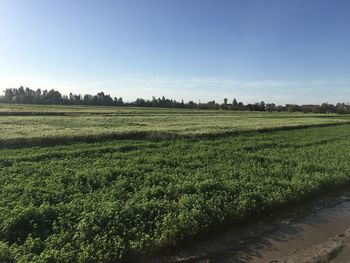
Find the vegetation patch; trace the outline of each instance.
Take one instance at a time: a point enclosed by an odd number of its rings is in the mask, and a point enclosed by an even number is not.
[[[184,138],[201,139],[243,134],[258,131],[262,132],[276,130],[283,130],[315,126],[323,126],[350,123],[350,115],[324,114],[282,113],[243,112],[219,110],[165,109],[152,109],[105,107],[96,107],[78,106],[74,107],[62,106],[45,107],[40,105],[24,106],[13,105],[5,111],[0,111],[0,147],[41,146],[75,143],[76,142],[93,142],[117,139],[165,139]]]
[[[239,221],[305,198],[325,190],[350,183],[350,124],[329,127],[318,127],[295,130],[201,139],[151,140],[124,140],[74,144],[63,146],[11,149],[1,148],[0,153],[0,219],[0,262],[110,262],[132,260],[146,253],[153,253],[161,249],[179,244],[185,239],[202,234],[218,226]]]

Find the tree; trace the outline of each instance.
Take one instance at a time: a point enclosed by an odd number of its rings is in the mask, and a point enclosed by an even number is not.
[[[259,105],[259,111],[265,111],[266,110],[265,106],[265,102],[263,101],[261,101]]]
[[[7,89],[3,92],[5,93],[4,98],[5,96],[5,101],[10,103],[15,102],[15,93],[13,89]]]
[[[234,98],[232,102],[232,109],[237,110],[238,108],[238,104],[236,99]]]
[[[288,112],[295,112],[299,110],[299,106],[294,104],[287,104],[286,107]]]
[[[277,109],[276,105],[273,103],[267,103],[265,107],[266,111],[271,112],[278,110]]]
[[[69,93],[69,95],[63,95],[59,92],[53,89],[49,90],[44,90],[38,89],[35,91],[27,87],[20,86],[19,88],[9,88],[4,90],[4,95],[0,97],[0,102],[11,103],[44,104],[56,104],[79,105],[94,105],[117,106],[126,106],[130,105],[142,107],[156,107],[179,108],[217,109],[247,110],[254,111],[279,111],[297,112],[334,113],[350,113],[350,107],[349,103],[338,103],[335,105],[327,103],[323,103],[320,105],[304,105],[288,104],[284,106],[279,105],[277,106],[273,103],[266,103],[263,101],[245,105],[243,102],[238,102],[234,97],[232,104],[228,104],[228,99],[224,97],[223,104],[216,103],[215,100],[204,103],[196,103],[192,101],[185,103],[182,99],[180,103],[175,100],[166,98],[165,96],[160,97],[157,99],[153,95],[152,100],[147,100],[139,98],[134,102],[125,103],[121,97],[113,97],[101,91],[95,95],[87,94],[84,95],[80,94]]]
[[[62,102],[62,96],[59,92],[54,90],[55,89],[51,89],[51,90],[47,92],[48,91],[45,92],[43,98],[42,97],[42,102],[45,104],[61,104]]]
[[[93,102],[93,96],[89,94],[85,94],[83,98],[83,103],[87,105],[94,103]]]

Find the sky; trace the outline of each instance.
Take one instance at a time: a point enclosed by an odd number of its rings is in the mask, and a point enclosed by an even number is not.
[[[290,103],[306,104],[328,102],[350,102],[350,1],[345,0],[61,0],[0,0],[0,90],[22,86],[34,89],[55,89],[63,93],[96,93],[100,91],[131,101],[141,97],[146,99],[162,96],[179,100],[202,102],[213,100],[220,102],[225,98],[252,103],[262,101],[281,104]]]

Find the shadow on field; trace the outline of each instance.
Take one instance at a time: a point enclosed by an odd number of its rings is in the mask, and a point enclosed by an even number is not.
[[[139,140],[156,140],[154,141],[163,140],[186,139],[212,139],[233,136],[248,135],[255,135],[259,133],[264,133],[278,131],[287,131],[304,129],[309,128],[315,128],[337,126],[350,124],[350,122],[343,122],[339,123],[331,123],[319,124],[303,125],[289,126],[266,128],[251,130],[238,130],[219,132],[196,134],[181,134],[174,132],[150,131],[136,131],[120,132],[91,135],[82,135],[46,137],[19,138],[7,139],[0,139],[0,148],[20,148],[36,146],[49,146],[64,145],[78,143],[91,143],[115,140],[122,140],[126,139]]]

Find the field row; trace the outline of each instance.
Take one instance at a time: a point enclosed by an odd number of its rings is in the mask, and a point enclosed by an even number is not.
[[[350,182],[350,124],[329,127],[313,128],[201,140],[179,139],[169,141],[127,140],[59,146],[0,150],[0,230],[0,261],[10,262],[16,260],[23,262],[111,262],[133,258],[181,243],[184,239],[204,233],[216,226],[237,222],[253,215],[299,200],[328,188],[341,186]]]
[[[238,112],[198,110],[172,110],[156,109],[145,111],[138,109],[124,109],[122,113],[112,113],[104,114],[100,112],[96,114],[89,113],[81,114],[74,113],[72,108],[68,115],[62,116],[0,116],[0,146],[47,145],[75,142],[90,142],[123,138],[133,139],[156,138],[160,139],[184,137],[188,138],[201,137],[211,137],[234,134],[249,131],[270,130],[294,127],[317,126],[346,123],[350,123],[350,117],[346,115],[335,115],[305,114]]]

